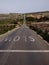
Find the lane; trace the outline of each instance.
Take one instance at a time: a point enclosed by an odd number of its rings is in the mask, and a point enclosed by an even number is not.
[[[48,53],[49,49],[49,45],[45,44],[45,43],[42,38],[41,38],[33,31],[28,28],[25,24],[25,22],[24,23],[21,27],[10,34],[5,37],[0,43],[0,51],[2,50],[2,52],[0,52],[0,60],[0,65],[49,65],[49,51]],[[43,51],[47,51],[48,52],[43,52]],[[24,20],[25,21],[25,17]],[[4,51],[6,52],[3,52]],[[7,52],[8,51],[10,52]],[[12,51],[13,51],[13,52],[12,53]]]
[[[45,53],[47,52],[32,52],[30,51],[34,50],[32,51],[37,50],[35,51],[40,50],[38,51],[43,50],[49,50],[49,46],[46,44],[44,43],[46,42],[42,41],[44,40],[39,37],[38,36],[35,32],[31,30],[24,25],[22,27],[17,30],[16,30],[11,34],[6,37],[5,38],[2,42],[2,45],[0,46],[0,50],[15,50],[18,51],[18,50],[22,51],[20,50],[24,51],[22,50],[26,51],[24,50],[29,51],[31,52],[0,52],[0,65],[49,65],[49,52]],[[8,39],[6,42],[5,40],[8,38]],[[9,40],[10,40],[10,41],[9,42]]]
[[[42,39],[33,31],[28,28],[27,27],[26,25],[22,25],[20,29],[19,27],[19,29],[14,31],[12,34],[8,35],[7,34],[7,38],[6,36],[4,40],[0,42],[0,50],[9,50],[7,49],[11,50],[9,49],[14,50],[49,50],[49,45],[46,44],[43,40],[44,39]]]
[[[16,34],[20,37],[20,40],[18,41],[13,42],[15,43],[12,48],[12,50],[16,50],[14,49],[19,50],[49,50],[49,45],[45,44],[45,42],[43,41],[44,40],[39,37],[38,36],[36,33],[33,33],[35,32],[23,26],[20,30],[19,33],[21,30],[21,33],[20,34]]]
[[[19,28],[17,29],[13,32],[10,34],[9,34],[6,36],[5,37],[0,43],[0,50],[2,50],[2,49],[4,50],[7,49],[5,50],[9,49],[10,46],[14,44],[13,39],[17,34],[17,33],[21,33],[16,31],[19,31],[20,28]]]
[[[8,53],[4,54],[6,53],[1,53],[0,56],[2,56],[2,58],[0,58],[0,65],[49,65],[49,53],[21,53],[17,52],[19,53]],[[4,56],[1,55],[5,54],[4,55]],[[9,55],[8,56],[8,54],[9,54]],[[2,60],[1,61],[1,59],[2,59]]]

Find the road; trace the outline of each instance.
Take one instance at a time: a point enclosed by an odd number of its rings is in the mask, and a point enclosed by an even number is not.
[[[47,43],[46,44],[44,40],[40,36],[37,35],[38,34],[33,31],[33,30],[30,30],[24,23],[21,27],[10,34],[9,34],[2,41],[0,41],[0,65],[49,65],[49,52],[42,52],[42,51],[47,50],[48,51],[49,50],[49,45]],[[34,51],[36,51],[34,52]],[[41,51],[41,52],[40,51]]]

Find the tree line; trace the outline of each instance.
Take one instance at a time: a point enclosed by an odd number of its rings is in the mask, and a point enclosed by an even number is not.
[[[38,18],[32,17],[26,17],[26,21],[32,21],[39,22],[48,21],[49,19],[49,17],[45,16],[43,17]]]

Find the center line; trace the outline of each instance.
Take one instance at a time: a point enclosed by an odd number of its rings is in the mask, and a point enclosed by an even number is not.
[[[0,50],[0,52],[49,52],[49,50]]]

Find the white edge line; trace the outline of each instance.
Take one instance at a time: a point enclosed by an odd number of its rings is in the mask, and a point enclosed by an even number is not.
[[[0,52],[49,52],[49,50],[0,50]]]
[[[45,39],[44,41],[48,46],[49,44]]]

